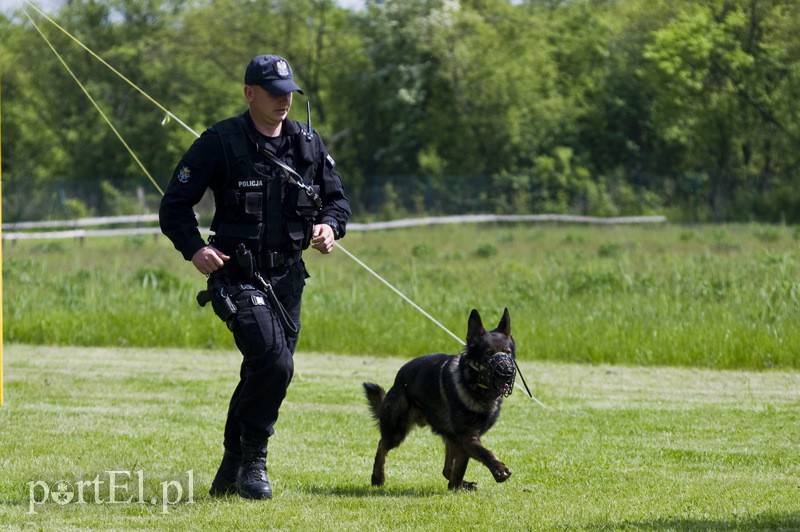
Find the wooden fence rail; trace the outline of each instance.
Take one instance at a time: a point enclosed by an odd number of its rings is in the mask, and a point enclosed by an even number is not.
[[[2,223],[3,240],[46,239],[56,239],[139,235],[160,234],[160,229],[154,225],[158,220],[158,214],[145,215],[83,218],[74,220]],[[534,214],[530,215],[466,215],[401,219],[381,222],[363,223],[351,223],[347,225],[348,231],[361,231],[382,230],[427,225],[477,223],[551,223],[604,225],[665,223],[667,219],[663,216],[610,217],[609,218],[570,215]],[[110,225],[133,225],[135,227],[97,228]],[[208,228],[201,228],[201,232],[208,233]]]

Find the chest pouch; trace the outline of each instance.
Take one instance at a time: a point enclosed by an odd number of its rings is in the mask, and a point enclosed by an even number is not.
[[[252,251],[260,251],[261,238],[263,231],[263,192],[247,192],[233,189],[225,190],[224,199],[224,210],[225,214],[218,224],[214,238],[214,245],[227,254],[231,254],[242,244]]]
[[[319,214],[321,207],[321,200],[319,196],[320,189],[318,185],[309,186],[295,181],[289,181],[288,188],[284,203],[284,207],[286,214],[292,217],[309,218],[314,218]]]
[[[232,189],[227,189],[224,195],[224,206],[225,218],[230,221],[235,222],[253,224],[262,222],[263,214],[263,192],[248,192]]]
[[[284,209],[284,213],[289,217],[297,217],[309,219],[315,218],[321,210],[322,205],[322,201],[319,195],[320,189],[319,185],[309,185],[305,184],[302,176],[268,150],[259,148],[259,150],[268,160],[282,171],[287,181],[288,185],[283,203]]]

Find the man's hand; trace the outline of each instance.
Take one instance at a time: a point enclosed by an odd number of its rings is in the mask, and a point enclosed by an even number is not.
[[[208,245],[198,250],[192,257],[191,261],[198,271],[206,275],[208,275],[220,269],[230,258],[229,256],[223,253],[211,245]]]
[[[328,224],[316,224],[313,228],[311,246],[317,250],[324,254],[329,254],[333,249],[335,237],[333,229]]]

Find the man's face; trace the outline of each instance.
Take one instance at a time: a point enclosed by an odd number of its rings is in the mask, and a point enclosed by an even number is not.
[[[292,103],[292,92],[282,95],[273,95],[261,87],[256,85],[245,85],[245,95],[249,103],[250,111],[255,121],[260,122],[268,126],[276,126],[282,122],[287,116]]]

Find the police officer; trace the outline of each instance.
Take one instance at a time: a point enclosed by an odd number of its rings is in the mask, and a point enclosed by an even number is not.
[[[244,79],[244,95],[248,103],[247,112],[212,125],[190,147],[177,166],[160,205],[161,231],[172,241],[176,249],[202,273],[208,276],[208,291],[197,296],[208,296],[217,315],[227,324],[243,357],[239,381],[230,401],[224,433],[224,455],[209,492],[214,496],[237,492],[242,498],[271,499],[272,489],[266,471],[267,442],[293,374],[293,356],[300,327],[301,298],[307,273],[300,253],[309,246],[325,254],[332,252],[334,240],[343,237],[351,210],[333,161],[316,132],[308,126],[287,118],[294,92],[304,93],[295,82],[289,62],[277,55],[258,55],[247,66]],[[208,188],[213,191],[216,209],[211,225],[213,235],[206,244],[200,234],[193,209]]]

